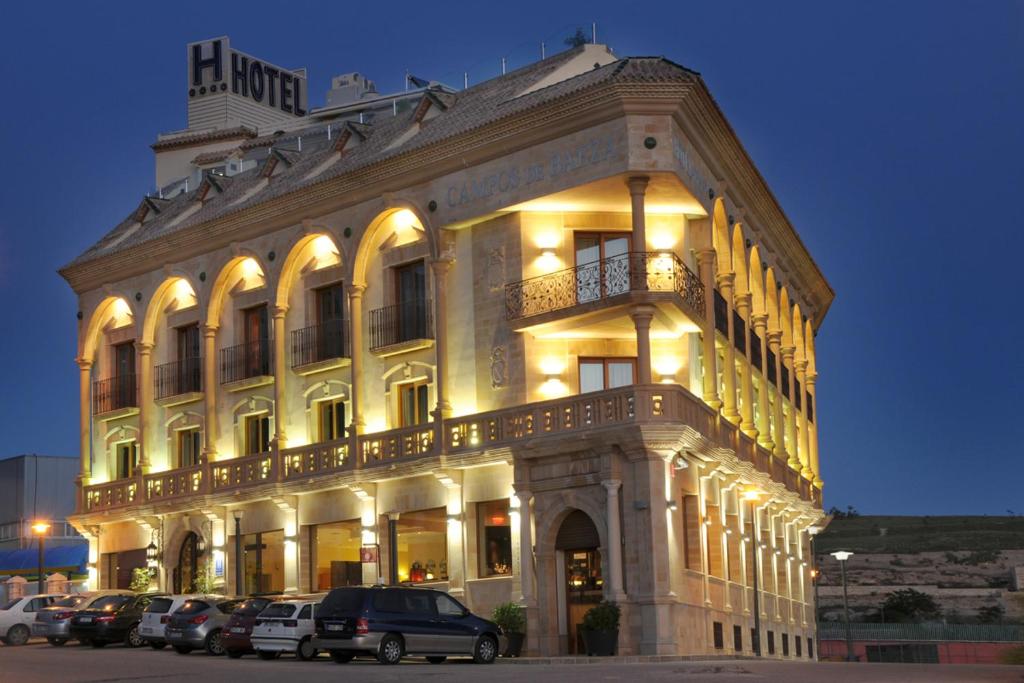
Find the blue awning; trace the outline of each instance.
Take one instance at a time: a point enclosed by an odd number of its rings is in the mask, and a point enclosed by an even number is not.
[[[44,572],[49,573],[60,572],[65,573],[70,572],[81,573],[85,572],[88,559],[88,544],[75,544],[74,545],[60,546],[44,549]],[[30,574],[35,575],[38,570],[38,550],[34,548],[0,551],[0,575]]]

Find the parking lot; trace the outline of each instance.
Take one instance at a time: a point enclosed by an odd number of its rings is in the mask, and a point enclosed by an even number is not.
[[[0,647],[0,681],[7,683],[146,681],[244,680],[250,683],[287,679],[338,681],[343,674],[358,675],[360,681],[409,681],[420,677],[435,681],[486,681],[490,683],[521,681],[581,682],[643,680],[647,683],[666,681],[784,681],[788,683],[844,683],[858,681],[892,681],[929,683],[947,681],[1024,681],[1024,667],[992,666],[891,665],[727,660],[621,664],[611,660],[585,664],[517,664],[502,662],[486,667],[458,661],[435,665],[407,662],[395,667],[385,667],[370,661],[357,661],[340,666],[325,658],[305,663],[286,658],[265,662],[251,656],[238,660],[195,654],[181,656],[169,650],[154,651],[149,648],[129,649],[116,645],[100,650],[72,645],[58,649],[37,641],[22,647]]]

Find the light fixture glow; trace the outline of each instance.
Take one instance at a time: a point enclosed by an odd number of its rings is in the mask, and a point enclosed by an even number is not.
[[[32,531],[37,535],[41,536],[47,533],[50,528],[51,524],[41,521],[36,521],[31,527]]]
[[[837,561],[843,562],[847,560],[853,556],[854,552],[844,551],[841,550],[830,553]]]

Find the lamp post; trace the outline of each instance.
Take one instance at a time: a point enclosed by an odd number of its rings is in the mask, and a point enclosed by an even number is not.
[[[44,561],[44,557],[45,535],[50,528],[50,524],[42,521],[37,521],[30,527],[37,538],[38,554],[38,594],[45,594]]]
[[[854,553],[847,551],[836,551],[830,554],[840,563],[843,594],[844,615],[846,636],[847,652],[847,661],[857,661],[853,648],[851,627],[850,622],[848,603],[848,597],[846,571],[846,562]]]
[[[754,634],[752,641],[754,655],[760,657],[761,653],[760,622],[759,574],[757,526],[755,516],[755,502],[760,498],[761,492],[756,489],[748,488],[743,493],[743,498],[750,503],[750,511],[753,569],[753,599],[754,621]]]
[[[241,519],[243,515],[243,510],[237,509],[232,512],[234,520],[235,546],[235,565],[234,569],[235,581],[235,591],[236,595],[243,595],[244,591],[242,565],[243,541],[241,533]]]

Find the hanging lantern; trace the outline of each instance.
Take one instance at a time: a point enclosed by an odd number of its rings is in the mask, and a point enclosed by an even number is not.
[[[158,562],[158,549],[155,543],[152,540],[146,548],[146,556],[147,566],[151,569],[156,569]]]
[[[206,548],[206,541],[204,536],[198,536],[196,543],[196,550],[198,555],[202,555],[205,554]]]

